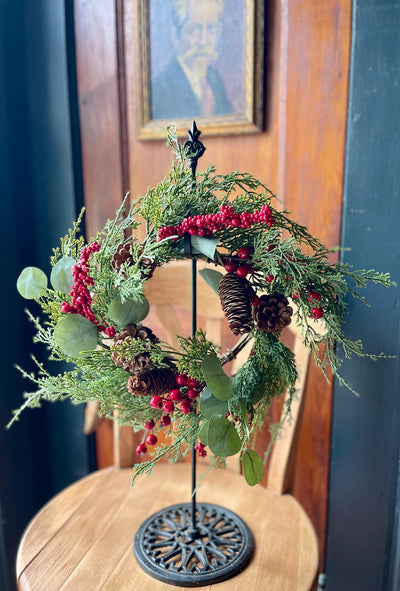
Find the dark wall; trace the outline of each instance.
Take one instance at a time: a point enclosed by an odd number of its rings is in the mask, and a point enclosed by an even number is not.
[[[15,362],[28,369],[33,368],[29,355],[32,350],[41,358],[44,352],[32,344],[32,329],[23,311],[26,306],[36,315],[39,311],[36,305],[19,297],[15,288],[16,279],[24,266],[35,265],[48,272],[51,249],[58,245],[59,237],[67,231],[80,208],[79,155],[76,151],[78,128],[73,124],[75,112],[73,68],[71,64],[71,21],[72,2],[58,0],[20,0],[16,2],[2,2],[0,6],[0,183],[2,280],[1,284],[2,336],[0,414],[0,504],[2,515],[0,534],[0,588],[5,591],[15,587],[14,562],[18,541],[29,519],[55,492],[88,472],[88,441],[82,434],[82,407],[73,407],[68,403],[44,406],[38,410],[26,411],[19,423],[9,431],[4,430],[12,411],[21,404],[23,391],[33,388],[19,374],[14,367]]]
[[[396,552],[396,493],[400,435],[400,385],[399,358],[374,361],[366,359],[345,361],[342,374],[360,394],[359,398],[336,384],[334,392],[333,424],[327,553],[327,591],[388,591],[396,588],[392,568],[392,559]],[[342,254],[342,260],[360,268],[374,268],[381,271],[389,271],[395,281],[400,282],[400,165],[400,3],[388,0],[353,0],[352,47],[342,235],[342,246],[352,248]],[[399,356],[400,294],[399,287],[388,288],[370,287],[365,294],[372,308],[368,309],[359,301],[349,301],[349,316],[346,322],[346,331],[350,337],[362,339],[366,351]]]

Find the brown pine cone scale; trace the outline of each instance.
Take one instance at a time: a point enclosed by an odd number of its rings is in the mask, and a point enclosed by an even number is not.
[[[252,313],[251,298],[254,292],[249,282],[245,278],[239,277],[233,273],[227,273],[221,280],[219,284],[219,292],[222,309],[228,321],[229,327],[234,335],[241,335],[250,332],[253,326]]]
[[[293,313],[293,310],[289,303],[288,299],[282,294],[276,292],[272,294],[261,296],[258,304],[254,308],[254,315],[255,321],[258,327],[266,332],[278,334],[287,326],[291,323],[291,317]]]
[[[150,371],[147,371],[130,376],[127,381],[126,386],[129,393],[138,396],[147,396],[162,395],[172,390],[176,385],[176,374],[171,368],[158,368]]]
[[[123,264],[133,265],[135,262],[131,252],[132,243],[131,239],[126,242],[119,245],[116,250],[113,256],[112,263],[111,263],[114,270],[119,271]],[[156,262],[147,257],[141,256],[139,264],[139,268],[142,269],[142,279],[150,279],[154,271],[157,266]],[[144,247],[140,245],[138,256],[140,257],[144,251]]]
[[[117,367],[121,367],[126,371],[133,373],[142,372],[150,368],[151,362],[149,353],[143,352],[133,357],[129,357],[129,352],[124,353],[116,351],[112,351],[111,357]],[[130,340],[135,339],[140,339],[144,341],[148,339],[153,343],[159,342],[159,340],[154,334],[151,329],[140,324],[130,324],[125,327],[118,333],[114,336],[114,344],[119,345],[125,342],[129,343]]]

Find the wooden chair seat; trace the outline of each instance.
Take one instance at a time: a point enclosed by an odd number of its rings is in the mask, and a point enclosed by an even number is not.
[[[132,471],[128,469],[119,470],[113,467],[96,472],[72,485],[56,496],[38,513],[28,527],[21,542],[17,560],[17,578],[20,591],[165,591],[177,588],[147,576],[136,563],[132,546],[135,532],[147,516],[160,509],[176,503],[190,501],[190,466],[183,463],[158,465],[150,478],[142,476],[130,487]],[[249,526],[255,538],[255,552],[249,564],[242,573],[214,587],[220,591],[297,591],[310,589],[316,576],[318,561],[317,541],[313,527],[304,511],[295,499],[289,494],[280,495],[258,485],[250,489],[243,477],[224,470],[213,470],[207,474],[198,490],[197,500],[221,505],[237,513]],[[209,591],[215,586],[207,585]]]

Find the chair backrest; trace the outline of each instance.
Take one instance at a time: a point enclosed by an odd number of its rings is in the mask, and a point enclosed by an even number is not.
[[[293,351],[295,355],[298,374],[296,385],[296,392],[291,404],[291,412],[290,416],[283,425],[281,432],[273,446],[270,459],[267,484],[268,488],[273,490],[280,494],[286,493],[292,490],[295,471],[296,459],[300,434],[302,413],[304,409],[306,381],[308,368],[310,359],[310,351],[305,346],[302,339],[301,330],[294,322],[285,330],[290,330],[294,336],[294,340]],[[286,392],[285,400],[289,394]]]
[[[150,303],[151,311],[145,322],[156,334],[173,346],[177,345],[177,335],[189,336],[191,331],[191,261],[170,263],[156,270],[153,276],[146,284],[145,294]],[[291,419],[286,422],[272,449],[268,475],[268,487],[281,494],[291,489],[293,478],[302,411],[304,404],[304,392],[309,356],[309,352],[302,343],[300,330],[293,322],[288,329],[293,333],[292,337],[299,375],[296,386],[296,396],[292,404]],[[207,337],[216,344],[222,344],[223,326],[226,322],[218,296],[200,276],[197,277],[197,315],[202,318]],[[119,467],[130,467],[134,460],[134,450],[139,441],[137,435],[133,434],[131,428],[120,426],[117,421],[113,421],[113,432],[114,464]],[[251,343],[246,347],[232,363],[231,371],[233,374],[248,356]]]

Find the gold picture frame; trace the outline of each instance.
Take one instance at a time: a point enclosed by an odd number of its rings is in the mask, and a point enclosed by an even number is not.
[[[191,0],[135,0],[136,10],[134,37],[136,60],[135,95],[138,139],[151,140],[165,138],[165,130],[171,122],[175,124],[180,136],[184,135],[194,119],[206,136],[252,133],[262,132],[264,122],[264,45],[264,0],[197,0],[194,6],[206,8],[203,15],[192,14],[185,7]],[[187,64],[196,51],[199,67],[188,72]],[[207,71],[201,79],[195,73]],[[214,12],[215,22],[211,22]]]

